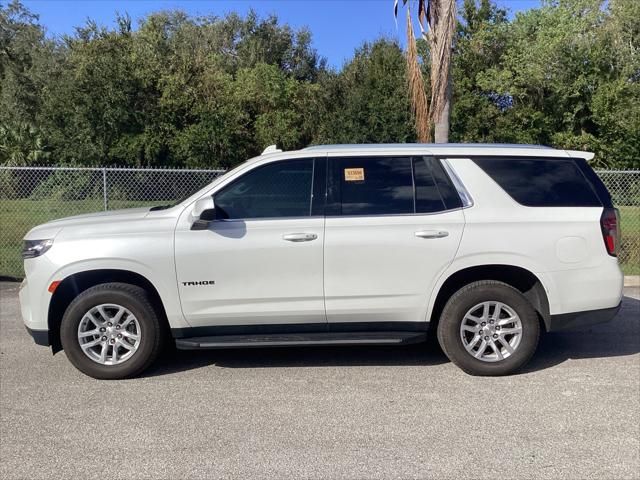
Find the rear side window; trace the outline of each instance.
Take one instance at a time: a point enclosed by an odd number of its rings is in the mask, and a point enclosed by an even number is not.
[[[587,179],[572,159],[512,158],[488,158],[475,158],[474,161],[515,200],[522,205],[534,207],[580,207],[601,206],[601,202]]]
[[[428,213],[440,211],[445,209],[444,203],[437,186],[432,172],[430,159],[426,158],[415,158],[414,163],[415,195],[416,201],[415,207],[417,213]]]
[[[337,173],[340,177],[341,211],[342,215],[402,214],[414,212],[413,185],[410,157],[391,157],[369,158],[354,157],[336,159]]]
[[[416,213],[430,212],[460,208],[463,206],[459,195],[442,165],[440,161],[432,157],[414,157],[414,166],[416,190]],[[444,207],[439,209],[437,202],[433,202],[425,204],[425,198],[433,199],[438,195]],[[425,175],[427,172],[432,177],[433,187]],[[427,184],[421,183],[426,181]]]
[[[445,171],[437,160],[431,157],[347,157],[330,159],[330,175],[327,210],[327,215],[374,215],[431,213],[462,207],[461,201]]]
[[[589,165],[585,159],[581,158],[574,158],[574,160],[584,175],[589,181],[601,202],[604,207],[613,208],[612,198],[606,187],[600,178]]]

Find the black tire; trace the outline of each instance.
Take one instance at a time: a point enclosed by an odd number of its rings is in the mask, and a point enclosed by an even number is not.
[[[97,379],[122,379],[131,377],[139,374],[151,365],[157,357],[163,344],[163,335],[165,331],[145,290],[133,285],[122,283],[108,283],[98,285],[88,289],[75,298],[68,307],[62,319],[60,334],[62,346],[70,362],[79,370],[87,375]],[[129,310],[139,322],[141,331],[140,343],[136,351],[126,360],[119,364],[113,365],[105,365],[92,360],[83,352],[78,339],[78,329],[83,316],[94,307],[102,304],[117,304]]]
[[[438,340],[445,354],[451,361],[465,372],[471,375],[484,376],[498,376],[512,374],[522,367],[531,359],[537,347],[540,333],[540,324],[537,314],[532,306],[522,293],[509,285],[498,281],[486,280],[472,283],[457,291],[449,300],[445,306],[441,315],[437,331]],[[464,348],[460,330],[462,322],[466,313],[475,306],[485,301],[496,301],[508,305],[520,318],[522,326],[522,335],[520,343],[512,354],[504,359],[493,362],[487,362],[476,358]]]

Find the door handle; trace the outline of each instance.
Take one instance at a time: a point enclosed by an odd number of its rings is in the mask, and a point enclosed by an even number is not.
[[[416,231],[415,234],[416,237],[427,239],[439,238],[443,238],[448,236],[450,232],[439,230],[441,231],[435,230],[425,230],[421,231]]]
[[[288,234],[284,234],[282,238],[287,241],[296,242],[302,242],[311,241],[317,239],[317,234],[311,233],[290,233]]]

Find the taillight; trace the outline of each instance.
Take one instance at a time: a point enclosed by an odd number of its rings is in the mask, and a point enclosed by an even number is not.
[[[612,256],[617,256],[620,242],[620,227],[618,210],[614,208],[604,208],[600,221],[604,243],[608,254]]]

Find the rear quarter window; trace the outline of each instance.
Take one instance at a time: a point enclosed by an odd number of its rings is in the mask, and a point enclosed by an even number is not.
[[[573,159],[555,158],[546,159],[538,158],[492,158],[485,157],[472,159],[483,170],[516,201],[522,205],[534,207],[580,207],[603,206],[592,186]]]

